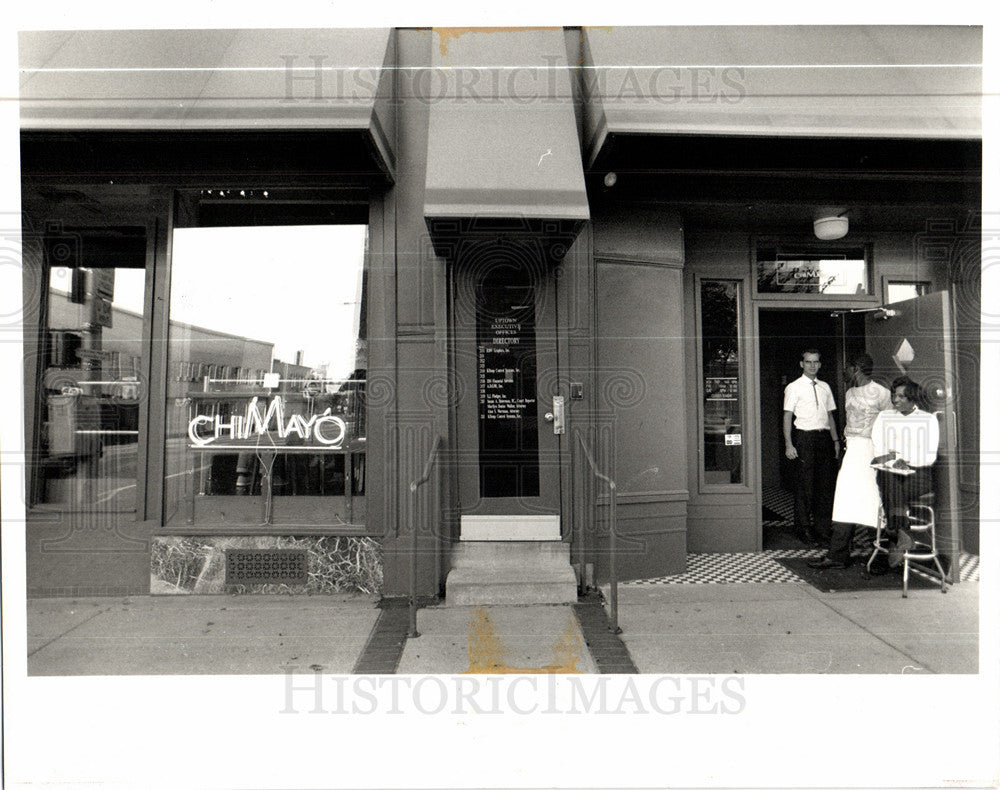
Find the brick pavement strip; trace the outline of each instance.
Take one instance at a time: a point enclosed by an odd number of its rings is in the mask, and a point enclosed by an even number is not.
[[[590,595],[580,599],[573,607],[585,641],[600,674],[637,674],[638,672],[625,645],[619,637],[611,631],[610,623],[599,595]]]
[[[409,625],[409,612],[407,607],[395,601],[382,601],[380,614],[353,669],[353,674],[395,674],[406,644]]]

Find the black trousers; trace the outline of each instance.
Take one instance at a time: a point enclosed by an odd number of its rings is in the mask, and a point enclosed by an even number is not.
[[[907,526],[905,511],[909,503],[932,490],[932,476],[930,467],[914,468],[914,475],[900,475],[878,469],[876,478],[886,516],[888,532],[893,533]]]
[[[830,538],[834,483],[834,459],[832,438],[828,430],[806,431],[793,429],[793,442],[798,454],[794,511],[794,523],[797,533],[811,535],[814,540],[825,543]]]
[[[833,522],[828,551],[826,555],[828,559],[849,565],[854,535],[856,530],[856,525],[852,523]]]

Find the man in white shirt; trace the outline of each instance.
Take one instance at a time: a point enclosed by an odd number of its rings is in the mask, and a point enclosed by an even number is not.
[[[834,460],[839,457],[840,446],[834,414],[836,407],[832,391],[827,383],[816,379],[821,363],[818,349],[811,348],[804,351],[799,362],[803,375],[785,387],[783,407],[783,430],[786,458],[797,461],[794,518],[795,529],[801,539],[808,543],[826,543],[830,540],[833,496],[833,478]]]
[[[875,455],[872,463],[888,466],[898,471],[877,470],[877,480],[886,517],[888,534],[896,539],[889,555],[890,568],[900,564],[904,552],[913,545],[912,537],[905,528],[908,524],[905,511],[909,503],[932,490],[931,468],[936,459],[939,441],[939,425],[935,416],[918,408],[919,386],[905,375],[893,381],[891,389],[894,408],[880,413],[871,429]]]

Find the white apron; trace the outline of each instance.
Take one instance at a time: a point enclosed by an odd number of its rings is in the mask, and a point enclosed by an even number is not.
[[[876,482],[876,474],[869,464],[875,455],[872,440],[862,437],[852,436],[847,439],[846,450],[837,479],[832,516],[833,521],[870,526],[876,526],[880,504],[880,498]]]

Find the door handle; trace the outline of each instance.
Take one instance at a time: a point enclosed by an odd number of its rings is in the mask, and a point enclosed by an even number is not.
[[[553,397],[553,410],[551,414],[553,426],[553,433],[557,435],[565,434],[565,397],[561,395],[557,395]],[[549,420],[550,414],[547,414],[545,419]]]

